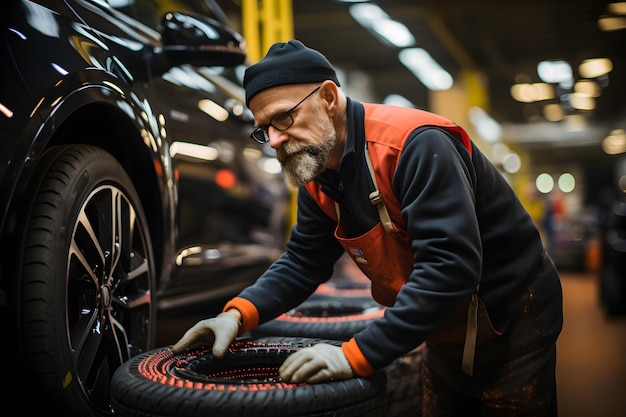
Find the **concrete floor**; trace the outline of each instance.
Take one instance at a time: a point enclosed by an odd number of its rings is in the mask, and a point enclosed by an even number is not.
[[[563,272],[562,279],[564,298],[564,327],[557,346],[557,378],[559,401],[559,417],[626,417],[626,317],[607,317],[599,300],[597,279],[595,274],[573,273]]]

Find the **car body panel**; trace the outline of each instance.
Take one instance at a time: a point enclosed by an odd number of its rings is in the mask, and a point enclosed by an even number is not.
[[[110,7],[105,1],[70,1],[12,1],[3,6],[2,60],[11,65],[3,65],[0,92],[0,103],[12,115],[0,114],[0,201],[2,208],[0,237],[19,240],[21,208],[27,198],[24,194],[39,156],[47,146],[60,142],[95,143],[113,153],[128,171],[143,201],[149,221],[154,227],[153,240],[159,274],[159,306],[171,308],[235,293],[249,283],[280,254],[288,222],[289,193],[270,148],[261,148],[247,137],[253,124],[251,113],[245,107],[240,79],[244,66],[226,67],[204,67],[182,64],[158,72],[163,46],[158,31]],[[63,125],[69,121],[77,126],[77,108],[84,113],[89,127],[99,132],[97,113],[101,113],[105,132],[77,134],[78,127],[69,129]],[[10,262],[17,253],[8,252],[0,270],[3,290],[17,270]],[[261,169],[264,164],[274,166],[272,171]]]
[[[282,253],[288,229],[291,197],[273,150],[250,139],[254,119],[245,104],[242,80],[245,63],[245,44],[212,0],[33,0],[9,0],[0,5],[0,236],[4,248],[0,253],[0,316],[3,333],[11,344],[18,369],[35,385],[39,395],[57,403],[65,416],[96,417],[114,414],[108,400],[110,377],[115,368],[137,353],[154,347],[157,318],[162,312],[201,305],[213,308],[251,283]],[[21,394],[20,382],[12,386]],[[168,9],[153,8],[166,3]]]

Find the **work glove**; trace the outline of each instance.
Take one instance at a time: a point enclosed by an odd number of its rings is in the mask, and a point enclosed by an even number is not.
[[[212,346],[212,356],[218,359],[223,358],[228,348],[237,336],[241,325],[238,319],[230,313],[221,313],[212,318],[199,321],[194,326],[187,330],[183,336],[171,349],[174,354],[178,354],[190,348],[197,347],[201,345]]]
[[[279,369],[279,375],[283,381],[291,383],[299,383],[303,382],[312,383],[317,383],[332,380],[347,379],[353,377],[353,371],[341,348],[341,347],[323,343],[319,343],[311,347],[304,348],[290,355],[284,362]]]

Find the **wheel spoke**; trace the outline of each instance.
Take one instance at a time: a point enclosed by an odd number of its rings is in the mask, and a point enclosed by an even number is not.
[[[68,265],[68,327],[71,349],[79,355],[88,338],[91,334],[98,333],[98,320],[99,312],[97,308],[97,300],[100,289],[98,278],[91,268],[90,264],[81,251],[75,239],[73,239],[71,244]]]
[[[106,257],[99,240],[99,236],[86,211],[87,203],[78,215],[71,242],[68,258],[67,274],[68,288],[68,320],[70,343],[75,355],[81,356],[83,348],[88,345],[87,339],[93,335],[101,334],[100,312],[98,308],[100,303],[101,281]]]
[[[111,331],[113,339],[115,342],[116,350],[118,353],[120,364],[129,358],[131,354],[130,349],[130,345],[126,331],[123,325],[115,319],[115,317],[109,311],[109,320],[111,324]]]
[[[111,272],[116,270],[122,254],[123,248],[121,248],[124,237],[123,231],[124,227],[123,209],[122,206],[126,201],[122,193],[118,190],[113,190],[111,194],[111,240],[112,238],[111,247],[110,272]],[[111,280],[111,274],[109,274],[109,280]]]
[[[115,267],[109,272],[108,279],[112,293],[109,320],[115,341],[120,347],[120,353],[126,357],[144,350],[150,336],[149,323],[153,318],[149,316],[152,309],[150,265],[146,253],[147,244],[145,234],[140,224],[134,207],[128,200],[124,194],[115,189],[115,210],[113,211],[117,246],[114,253],[115,261],[110,264]]]
[[[81,242],[83,245],[89,243],[97,252],[101,262],[104,262],[105,258],[104,252],[100,244],[99,239],[95,232],[92,224],[85,212],[84,208],[79,214],[77,221],[77,227],[82,225],[82,227],[89,238],[89,242]],[[71,243],[76,244],[76,233]]]
[[[99,352],[101,341],[103,337],[101,331],[94,331],[83,334],[87,337],[82,338],[73,353],[74,360],[79,378],[84,381],[88,380],[90,374],[92,374],[94,367],[98,367],[100,361],[99,356]],[[95,320],[93,328],[98,330],[101,326],[100,320]]]

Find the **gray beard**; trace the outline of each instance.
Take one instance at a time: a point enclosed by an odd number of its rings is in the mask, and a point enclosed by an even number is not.
[[[293,155],[281,162],[286,175],[287,179],[293,186],[298,187],[303,185],[313,180],[318,175],[323,172],[326,158],[325,155],[310,152],[306,150]]]
[[[317,145],[310,145],[298,146],[303,144],[296,142],[295,143],[287,142],[276,150],[277,157],[286,174],[287,179],[293,186],[298,187],[303,185],[311,181],[325,170],[331,153],[336,144],[336,133],[329,121],[325,127],[321,129],[320,136],[326,139]]]

